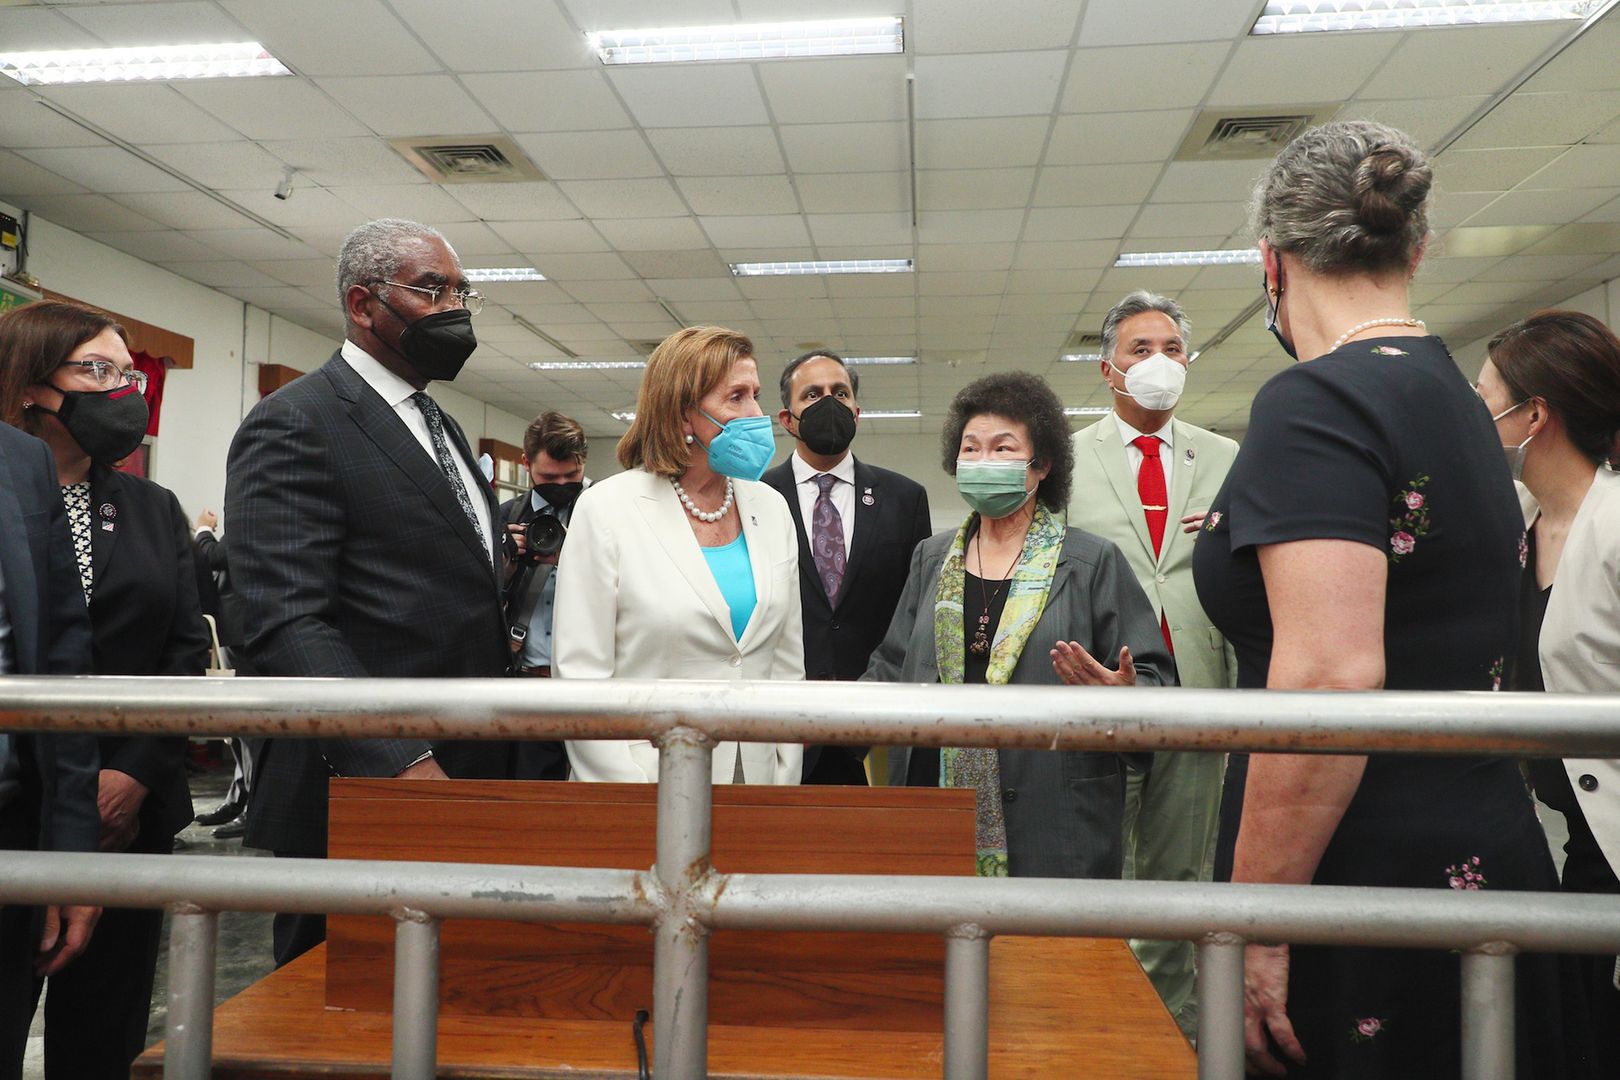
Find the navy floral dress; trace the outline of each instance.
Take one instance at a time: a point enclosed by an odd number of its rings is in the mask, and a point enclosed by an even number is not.
[[[1260,546],[1310,539],[1341,539],[1377,547],[1388,560],[1385,630],[1386,688],[1402,690],[1500,690],[1516,650],[1523,522],[1497,435],[1485,409],[1437,337],[1393,337],[1355,342],[1277,375],[1257,394],[1244,443],[1195,545],[1194,572],[1201,603],[1237,651],[1240,687],[1265,687],[1273,641],[1270,614],[1257,554]],[[1517,766],[1507,758],[1374,755],[1316,871],[1315,883],[1450,889],[1556,889],[1555,868]],[[1445,1079],[1460,1076],[1460,960],[1453,952],[1295,946],[1291,951],[1288,1010],[1309,1062],[1290,1076]],[[1530,956],[1517,960],[1519,1071],[1521,1080],[1587,1076],[1586,1024],[1563,1009],[1567,963],[1562,958]],[[1246,757],[1233,755],[1224,797],[1216,876],[1229,880],[1247,768]],[[1322,612],[1321,633],[1333,634],[1333,612]]]

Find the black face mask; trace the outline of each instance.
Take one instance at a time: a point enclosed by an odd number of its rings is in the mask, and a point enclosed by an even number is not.
[[[535,484],[534,491],[554,510],[561,512],[571,507],[583,489],[583,482],[567,482],[565,483],[553,483]]]
[[[57,410],[36,406],[41,411],[54,414],[84,452],[97,464],[111,465],[125,458],[139,447],[146,433],[149,417],[146,401],[138,389],[131,384],[104,391],[61,391],[63,400]]]
[[[818,455],[829,456],[840,454],[846,450],[856,434],[857,420],[853,410],[834,397],[824,397],[805,408],[797,415],[798,429],[795,437],[804,442],[807,448]]]
[[[477,347],[471,314],[464,307],[431,313],[405,325],[396,352],[423,378],[429,381],[453,381]],[[379,296],[379,300],[402,324],[404,320],[396,310]]]
[[[1294,344],[1286,339],[1280,329],[1279,322],[1280,304],[1283,293],[1283,282],[1282,265],[1279,256],[1276,294],[1273,298],[1266,279],[1264,266],[1262,270],[1262,287],[1267,309],[1266,329],[1270,332],[1291,359],[1298,360],[1297,352]]]

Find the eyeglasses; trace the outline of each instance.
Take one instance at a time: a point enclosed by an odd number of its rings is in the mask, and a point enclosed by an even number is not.
[[[148,380],[146,373],[135,369],[123,369],[111,361],[100,359],[65,361],[60,366],[78,366],[89,370],[98,387],[104,390],[109,390],[125,385],[133,385],[142,395],[146,391]]]
[[[479,314],[486,300],[483,294],[475,290],[451,290],[448,285],[423,286],[415,286],[387,280],[380,280],[373,283],[424,293],[430,297],[430,304],[437,305],[440,295],[449,290],[450,299],[473,315]]]

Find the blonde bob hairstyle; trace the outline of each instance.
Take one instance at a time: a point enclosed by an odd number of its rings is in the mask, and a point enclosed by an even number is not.
[[[684,414],[724,380],[738,360],[753,357],[753,344],[747,336],[719,326],[688,327],[663,340],[649,357],[638,394],[635,418],[617,446],[617,459],[625,469],[641,469],[663,477],[678,478],[688,469],[690,450],[683,429]]]

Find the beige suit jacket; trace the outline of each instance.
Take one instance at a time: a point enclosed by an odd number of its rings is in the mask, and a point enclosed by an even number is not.
[[[1169,511],[1161,553],[1155,557],[1133,474],[1113,415],[1073,434],[1075,464],[1068,523],[1117,543],[1158,614],[1170,625],[1180,685],[1207,688],[1231,687],[1236,685],[1236,663],[1230,647],[1200,606],[1192,576],[1193,545],[1198,536],[1183,532],[1178,520],[1186,514],[1208,510],[1224,481],[1239,448],[1235,441],[1177,420],[1172,420],[1173,451],[1164,468],[1171,474]]]
[[[644,471],[631,470],[593,484],[576,502],[558,568],[553,620],[554,675],[563,678],[608,678],[721,680],[804,680],[797,535],[787,505],[776,491],[763,483],[735,481],[736,499],[754,578],[756,605],[740,640],[733,635],[730,612],[670,482]],[[657,780],[658,750],[647,740],[635,741],[571,741],[567,746],[574,779],[641,783]],[[713,750],[714,780],[731,782],[740,746],[745,778],[752,783],[797,784],[800,780],[803,745],[721,742]]]

